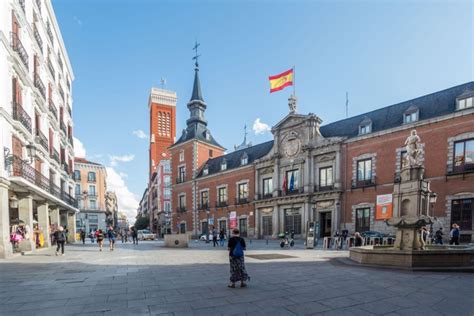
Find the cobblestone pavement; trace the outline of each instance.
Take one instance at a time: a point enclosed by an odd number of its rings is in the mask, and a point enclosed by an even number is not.
[[[37,253],[0,261],[0,315],[162,315],[305,315],[309,314],[338,315],[474,315],[474,274],[464,273],[413,272],[355,267],[341,264],[335,258],[348,256],[347,251],[305,250],[301,244],[290,250],[280,250],[276,242],[253,241],[246,254],[285,254],[296,258],[261,260],[246,257],[247,269],[252,278],[249,287],[232,289],[226,287],[229,275],[227,251],[202,242],[192,243],[190,249],[164,249],[161,242],[143,242],[138,245],[118,243],[116,251],[111,252],[106,248],[100,253],[95,244],[66,246],[66,256],[55,257],[53,250],[44,250]]]

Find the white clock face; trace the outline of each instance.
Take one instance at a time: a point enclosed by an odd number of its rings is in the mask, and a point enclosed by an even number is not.
[[[284,151],[286,155],[290,157],[294,156],[299,152],[300,148],[300,142],[299,140],[295,138],[296,139],[287,140],[284,144]]]

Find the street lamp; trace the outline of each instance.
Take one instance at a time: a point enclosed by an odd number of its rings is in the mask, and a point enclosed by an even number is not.
[[[206,243],[207,243],[211,242],[209,240],[209,218],[210,210],[208,209],[206,209],[207,219],[207,229],[205,233],[206,233]]]
[[[432,212],[431,216],[435,215],[434,214],[433,207],[434,209],[434,204],[436,203],[437,199],[437,193],[433,192],[431,192],[429,196],[429,201],[431,205],[431,214]]]

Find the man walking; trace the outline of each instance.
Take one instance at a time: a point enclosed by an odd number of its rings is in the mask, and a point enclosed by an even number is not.
[[[61,226],[59,226],[59,228],[54,234],[57,245],[56,252],[56,256],[60,255],[59,254],[59,250],[61,249],[61,254],[63,257],[64,253],[64,247],[66,240],[66,235],[63,227]]]
[[[80,234],[80,238],[83,244],[85,244],[85,240],[86,236],[85,231],[82,229],[81,228]]]
[[[218,235],[217,231],[215,227],[213,227],[212,233],[213,243],[213,247],[219,246],[218,245],[217,239]]]
[[[133,226],[131,229],[131,231],[133,243],[134,244],[138,245],[138,237],[136,228]]]

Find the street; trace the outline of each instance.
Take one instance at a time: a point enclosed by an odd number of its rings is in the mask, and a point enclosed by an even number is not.
[[[310,314],[333,315],[474,315],[474,304],[472,296],[474,288],[474,275],[467,273],[445,273],[413,272],[355,267],[340,263],[336,258],[347,257],[347,251],[304,250],[301,244],[290,250],[280,250],[276,242],[255,241],[248,245],[246,256],[247,270],[252,279],[247,288],[227,289],[229,273],[227,251],[202,242],[192,243],[190,249],[166,249],[161,241],[122,244],[118,241],[115,251],[109,251],[107,242],[102,253],[94,243],[67,245],[65,256],[56,257],[53,249],[0,261],[0,315],[224,315],[305,315]]]

